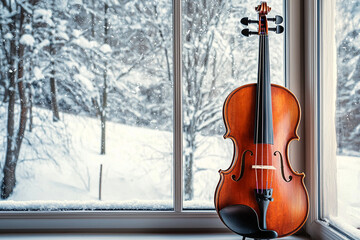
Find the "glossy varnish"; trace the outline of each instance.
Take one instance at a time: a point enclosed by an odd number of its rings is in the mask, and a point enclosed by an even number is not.
[[[295,173],[291,167],[288,157],[289,144],[292,140],[299,139],[296,132],[300,118],[300,110],[298,102],[295,96],[288,90],[281,86],[275,85],[271,85],[271,92],[273,120],[274,141],[274,145],[264,144],[254,144],[254,128],[256,104],[256,84],[249,84],[236,89],[229,95],[224,104],[223,113],[225,125],[227,130],[224,137],[232,140],[234,144],[234,154],[232,162],[228,170],[220,171],[220,180],[216,189],[215,196],[215,202],[216,210],[219,211],[224,207],[239,204],[250,206],[260,215],[258,205],[255,199],[254,189],[266,186],[266,179],[272,179],[273,200],[269,205],[266,221],[268,229],[277,231],[279,237],[290,235],[300,229],[307,219],[308,211],[308,195],[304,183],[304,173]],[[257,164],[261,163],[261,157],[265,165],[264,159],[268,158],[268,161],[276,170],[263,170],[261,180],[261,170],[257,170],[258,186],[256,186],[256,181],[255,170],[251,168],[255,163],[256,148],[257,150]],[[281,163],[279,154],[273,155],[277,151],[282,152],[284,175],[288,181],[291,176],[292,180],[288,182],[283,179],[281,169]],[[244,164],[244,172],[242,178],[238,181],[234,181],[232,175],[239,176],[242,168],[241,164]],[[246,153],[245,160],[241,162],[242,154],[247,150],[253,151],[253,155]]]

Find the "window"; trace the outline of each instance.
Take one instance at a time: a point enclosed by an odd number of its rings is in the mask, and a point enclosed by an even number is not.
[[[2,197],[1,208],[16,210],[18,202],[20,210],[93,209],[130,209],[169,210],[173,209],[172,175],[173,125],[172,115],[173,103],[172,61],[172,1],[158,3],[142,1],[111,2],[103,1],[65,2],[59,5],[56,1],[28,1],[22,5],[13,0],[0,3],[6,20],[2,25],[2,37],[5,41],[1,50],[1,55],[9,58],[2,58],[2,72],[11,72],[3,81],[1,111],[1,135],[4,140],[0,152],[3,173],[2,178]],[[20,105],[16,94],[10,93],[13,89],[17,90],[24,105]],[[16,9],[18,18],[11,18],[10,13]]]
[[[308,123],[309,143],[314,145],[314,149],[309,145],[309,159],[307,168],[311,175],[310,182],[313,208],[308,226],[312,235],[323,239],[358,239],[360,235],[359,226],[359,198],[355,189],[359,189],[359,144],[356,138],[357,130],[360,120],[358,113],[358,106],[359,102],[357,85],[359,81],[357,74],[357,65],[359,54],[357,50],[356,39],[358,28],[356,14],[359,9],[359,3],[355,1],[345,3],[341,1],[320,1],[307,4],[309,21],[308,26],[310,35],[308,43],[308,64],[307,68],[308,76],[307,87],[309,115],[307,117]]]
[[[244,27],[238,22],[242,17],[247,16],[251,19],[256,19],[256,14],[254,10],[254,2],[244,1],[239,1],[235,3],[224,1],[196,2],[187,0],[182,2],[183,14],[183,65],[182,80],[183,96],[182,100],[183,110],[183,167],[184,171],[183,182],[184,209],[214,209],[214,191],[219,180],[218,170],[228,168],[231,162],[233,154],[233,145],[229,138],[226,142],[222,137],[225,131],[222,116],[222,107],[225,99],[231,91],[240,86],[249,83],[257,82],[258,46],[258,38],[254,36],[247,38],[239,34]],[[284,54],[284,34],[280,35],[270,32],[271,77],[272,83],[285,85],[283,64]],[[277,0],[268,3],[272,10],[269,16],[282,15],[283,1]],[[256,29],[257,24],[248,27]]]
[[[336,9],[334,18],[339,20],[334,22],[335,34],[335,57],[336,61],[335,83],[330,85],[335,89],[328,93],[323,95],[324,101],[331,101],[335,106],[335,111],[331,110],[332,117],[331,124],[333,128],[323,129],[333,131],[334,127],[336,132],[336,145],[331,145],[335,148],[330,152],[337,155],[332,161],[324,162],[324,169],[331,168],[330,172],[323,172],[324,179],[336,184],[336,187],[324,186],[324,197],[329,196],[328,201],[333,210],[328,209],[324,209],[323,216],[327,218],[333,226],[343,231],[347,234],[355,239],[360,237],[360,196],[356,189],[360,189],[360,144],[359,140],[360,120],[360,107],[359,88],[360,84],[359,71],[359,62],[360,50],[358,44],[359,22],[356,17],[360,7],[360,2],[356,1],[346,4],[342,1],[336,0],[332,6]],[[330,173],[333,176],[325,176]],[[325,111],[330,111],[327,107]],[[327,112],[326,115],[331,113]]]
[[[222,140],[223,128],[221,109],[225,98],[232,89],[249,82],[255,82],[257,73],[257,51],[258,45],[256,37],[245,38],[240,35],[239,19],[243,16],[256,17],[253,4],[246,1],[234,3],[225,0],[211,1],[207,4],[185,1],[127,1],[123,3],[95,1],[75,1],[60,5],[55,1],[39,1],[34,5],[27,3],[17,6],[19,18],[11,18],[11,9],[1,3],[1,9],[7,19],[15,22],[15,27],[4,22],[0,31],[5,42],[1,49],[1,66],[8,74],[2,76],[0,95],[5,101],[0,106],[2,124],[0,128],[4,140],[0,153],[2,159],[6,159],[7,151],[20,150],[16,167],[16,185],[0,204],[3,219],[15,216],[5,210],[40,210],[44,212],[31,212],[33,218],[48,216],[48,210],[54,211],[49,215],[65,217],[59,210],[92,210],[92,216],[77,212],[71,218],[78,219],[90,216],[94,218],[105,218],[103,226],[116,227],[109,219],[115,216],[125,219],[138,216],[144,217],[144,210],[159,210],[159,212],[146,212],[145,216],[156,217],[162,212],[179,215],[184,214],[188,210],[213,210],[213,193],[218,180],[218,170],[230,166],[233,148],[231,142]],[[285,85],[283,64],[284,54],[284,35],[271,34],[271,76],[274,83]],[[26,120],[21,147],[14,140],[7,137],[8,112],[13,113],[14,127],[11,137],[17,135],[19,118]],[[217,218],[213,211],[188,211],[191,216],[216,218],[216,224],[203,221],[203,227],[219,226]],[[272,9],[271,15],[282,15],[283,1],[273,0],[268,2]],[[74,227],[69,222],[58,225],[58,229]],[[136,213],[120,212],[116,210],[140,210]],[[19,89],[20,95],[12,95],[14,89]],[[9,186],[14,185],[13,178],[9,177]],[[14,49],[12,43],[19,46],[19,52]],[[166,220],[159,220],[161,224],[167,225]],[[179,15],[181,3],[183,15]],[[244,62],[244,56],[252,61]],[[100,210],[115,210],[105,213]],[[196,217],[187,224],[196,222]],[[20,28],[17,32],[13,27]]]

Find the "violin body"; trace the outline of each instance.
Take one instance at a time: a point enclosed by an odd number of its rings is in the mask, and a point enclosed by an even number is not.
[[[288,90],[282,86],[271,84],[271,98],[273,118],[273,144],[254,144],[254,137],[256,102],[256,94],[257,84],[248,84],[234,90],[225,101],[223,109],[223,115],[226,128],[225,138],[230,138],[234,144],[234,153],[232,162],[228,170],[220,170],[220,180],[215,192],[215,207],[218,212],[225,207],[239,204],[248,206],[254,209],[260,217],[261,213],[253,189],[267,189],[271,184],[273,201],[270,202],[267,209],[266,220],[267,229],[275,230],[280,238],[294,233],[300,229],[307,219],[309,208],[308,194],[304,184],[305,174],[294,172],[288,159],[289,143],[293,140],[298,140],[299,138],[296,132],[300,121],[300,108],[296,97]],[[261,164],[265,166],[272,166],[272,169],[254,169],[254,165],[261,165],[260,158],[268,161]]]

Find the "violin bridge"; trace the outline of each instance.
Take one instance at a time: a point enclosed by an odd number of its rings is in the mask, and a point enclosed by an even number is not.
[[[276,170],[276,168],[274,166],[270,165],[252,165],[252,169],[259,169],[272,170]]]

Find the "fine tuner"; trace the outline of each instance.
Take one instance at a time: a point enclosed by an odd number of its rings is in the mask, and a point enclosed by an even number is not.
[[[283,19],[281,16],[277,15],[273,18],[269,18],[265,19],[268,21],[271,21],[278,25],[275,25],[277,26],[273,28],[269,28],[268,29],[267,24],[263,23],[260,22],[265,20],[262,20],[252,20],[247,17],[242,18],[240,22],[244,25],[249,26],[247,25],[252,24],[254,23],[262,25],[266,25],[266,34],[268,30],[269,31],[272,31],[278,34],[282,33],[284,31],[284,27],[280,25],[283,21]],[[243,29],[241,33],[245,36],[248,37],[251,35],[261,35],[262,33],[260,26],[259,28],[259,32],[253,31],[248,30],[250,29]]]

